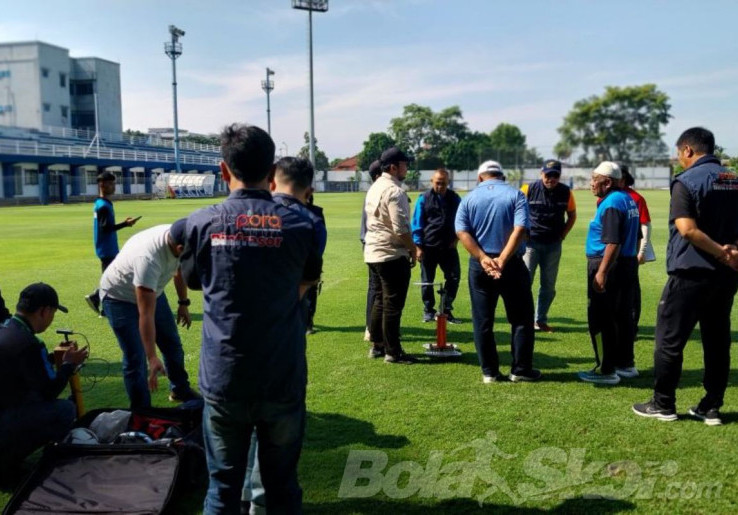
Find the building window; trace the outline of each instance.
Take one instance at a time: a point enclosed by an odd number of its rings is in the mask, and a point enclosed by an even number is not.
[[[23,170],[24,180],[24,185],[39,185],[38,170]]]
[[[89,80],[77,81],[70,81],[70,94],[74,96],[87,95],[93,95],[94,91],[93,81]]]
[[[44,112],[49,112],[51,108],[51,104],[49,103],[43,103],[43,108]]]
[[[43,78],[48,78],[49,74],[49,69],[44,67],[41,68],[41,73]]]
[[[69,113],[69,107],[67,106],[60,106],[62,119],[63,118],[67,118]]]
[[[73,128],[80,129],[95,129],[95,115],[94,111],[81,111],[73,110],[71,114],[71,124]]]
[[[97,177],[98,173],[96,171],[92,170],[87,170],[86,173],[86,184],[89,185],[96,185],[97,183]]]
[[[60,87],[65,88],[66,88],[67,82],[67,75],[64,73],[60,72],[59,77],[60,83]]]

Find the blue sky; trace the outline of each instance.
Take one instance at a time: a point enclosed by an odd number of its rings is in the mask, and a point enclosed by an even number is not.
[[[708,126],[731,155],[738,155],[738,35],[734,26],[738,13],[738,1],[706,1],[443,0],[330,0],[329,12],[313,14],[317,145],[331,158],[355,155],[370,132],[384,131],[406,104],[416,103],[438,109],[459,104],[470,129],[488,132],[502,121],[518,125],[541,154],[548,155],[558,139],[557,128],[575,101],[604,91],[606,85],[627,86],[653,82],[671,98],[673,118],[665,130],[665,141],[671,146],[682,130],[694,125]],[[10,0],[4,4],[0,28],[1,41],[39,40],[69,48],[72,56],[97,56],[121,63],[124,128],[145,129],[172,125],[171,66],[162,49],[171,23],[187,31],[178,65],[180,127],[197,132],[216,132],[227,123],[241,121],[266,127],[266,97],[260,86],[267,66],[276,71],[272,103],[272,135],[278,147],[286,144],[290,153],[298,151],[308,126],[307,12],[291,9],[291,0],[147,0]]]

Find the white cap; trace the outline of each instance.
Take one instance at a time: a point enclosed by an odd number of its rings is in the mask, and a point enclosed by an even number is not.
[[[608,161],[603,161],[594,169],[592,173],[598,175],[615,179],[621,179],[621,172],[620,168],[616,163]]]
[[[481,175],[485,173],[496,174],[502,174],[503,170],[500,164],[493,160],[489,160],[484,162],[479,166],[478,171],[478,175]]]

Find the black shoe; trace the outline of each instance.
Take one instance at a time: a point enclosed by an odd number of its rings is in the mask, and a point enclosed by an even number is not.
[[[634,404],[632,407],[633,412],[638,415],[649,418],[655,418],[662,421],[676,421],[678,417],[674,408],[662,408],[656,405],[655,401],[651,400],[645,403]]]
[[[385,357],[385,350],[379,347],[373,346],[369,349],[368,357],[373,359]]]
[[[404,353],[397,356],[385,355],[384,360],[385,363],[398,364],[414,364],[418,362],[417,358],[405,353]]]
[[[540,371],[536,369],[530,369],[532,370],[522,373],[515,374],[511,373],[509,377],[511,382],[535,382],[541,379],[542,375]]]
[[[202,396],[190,388],[183,391],[179,391],[172,390],[169,395],[169,400],[173,402],[186,402],[199,399],[202,399]]]
[[[446,315],[447,323],[452,324],[460,324],[463,322],[462,321],[454,317],[452,313],[447,311]]]
[[[718,409],[714,408],[707,410],[704,409],[699,406],[696,406],[689,409],[688,414],[702,421],[707,425],[712,426],[722,425],[722,421],[720,418],[720,414]]]
[[[436,312],[434,311],[424,311],[423,318],[423,322],[425,323],[429,323],[434,321],[436,316]]]
[[[100,315],[101,310],[100,309],[100,301],[99,294],[96,292],[85,296],[85,299],[88,305],[96,314]]]

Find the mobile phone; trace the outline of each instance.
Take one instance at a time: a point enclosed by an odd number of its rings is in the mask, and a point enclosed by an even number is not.
[[[138,221],[138,220],[142,218],[142,215],[139,216],[133,219],[133,221],[134,223]]]

